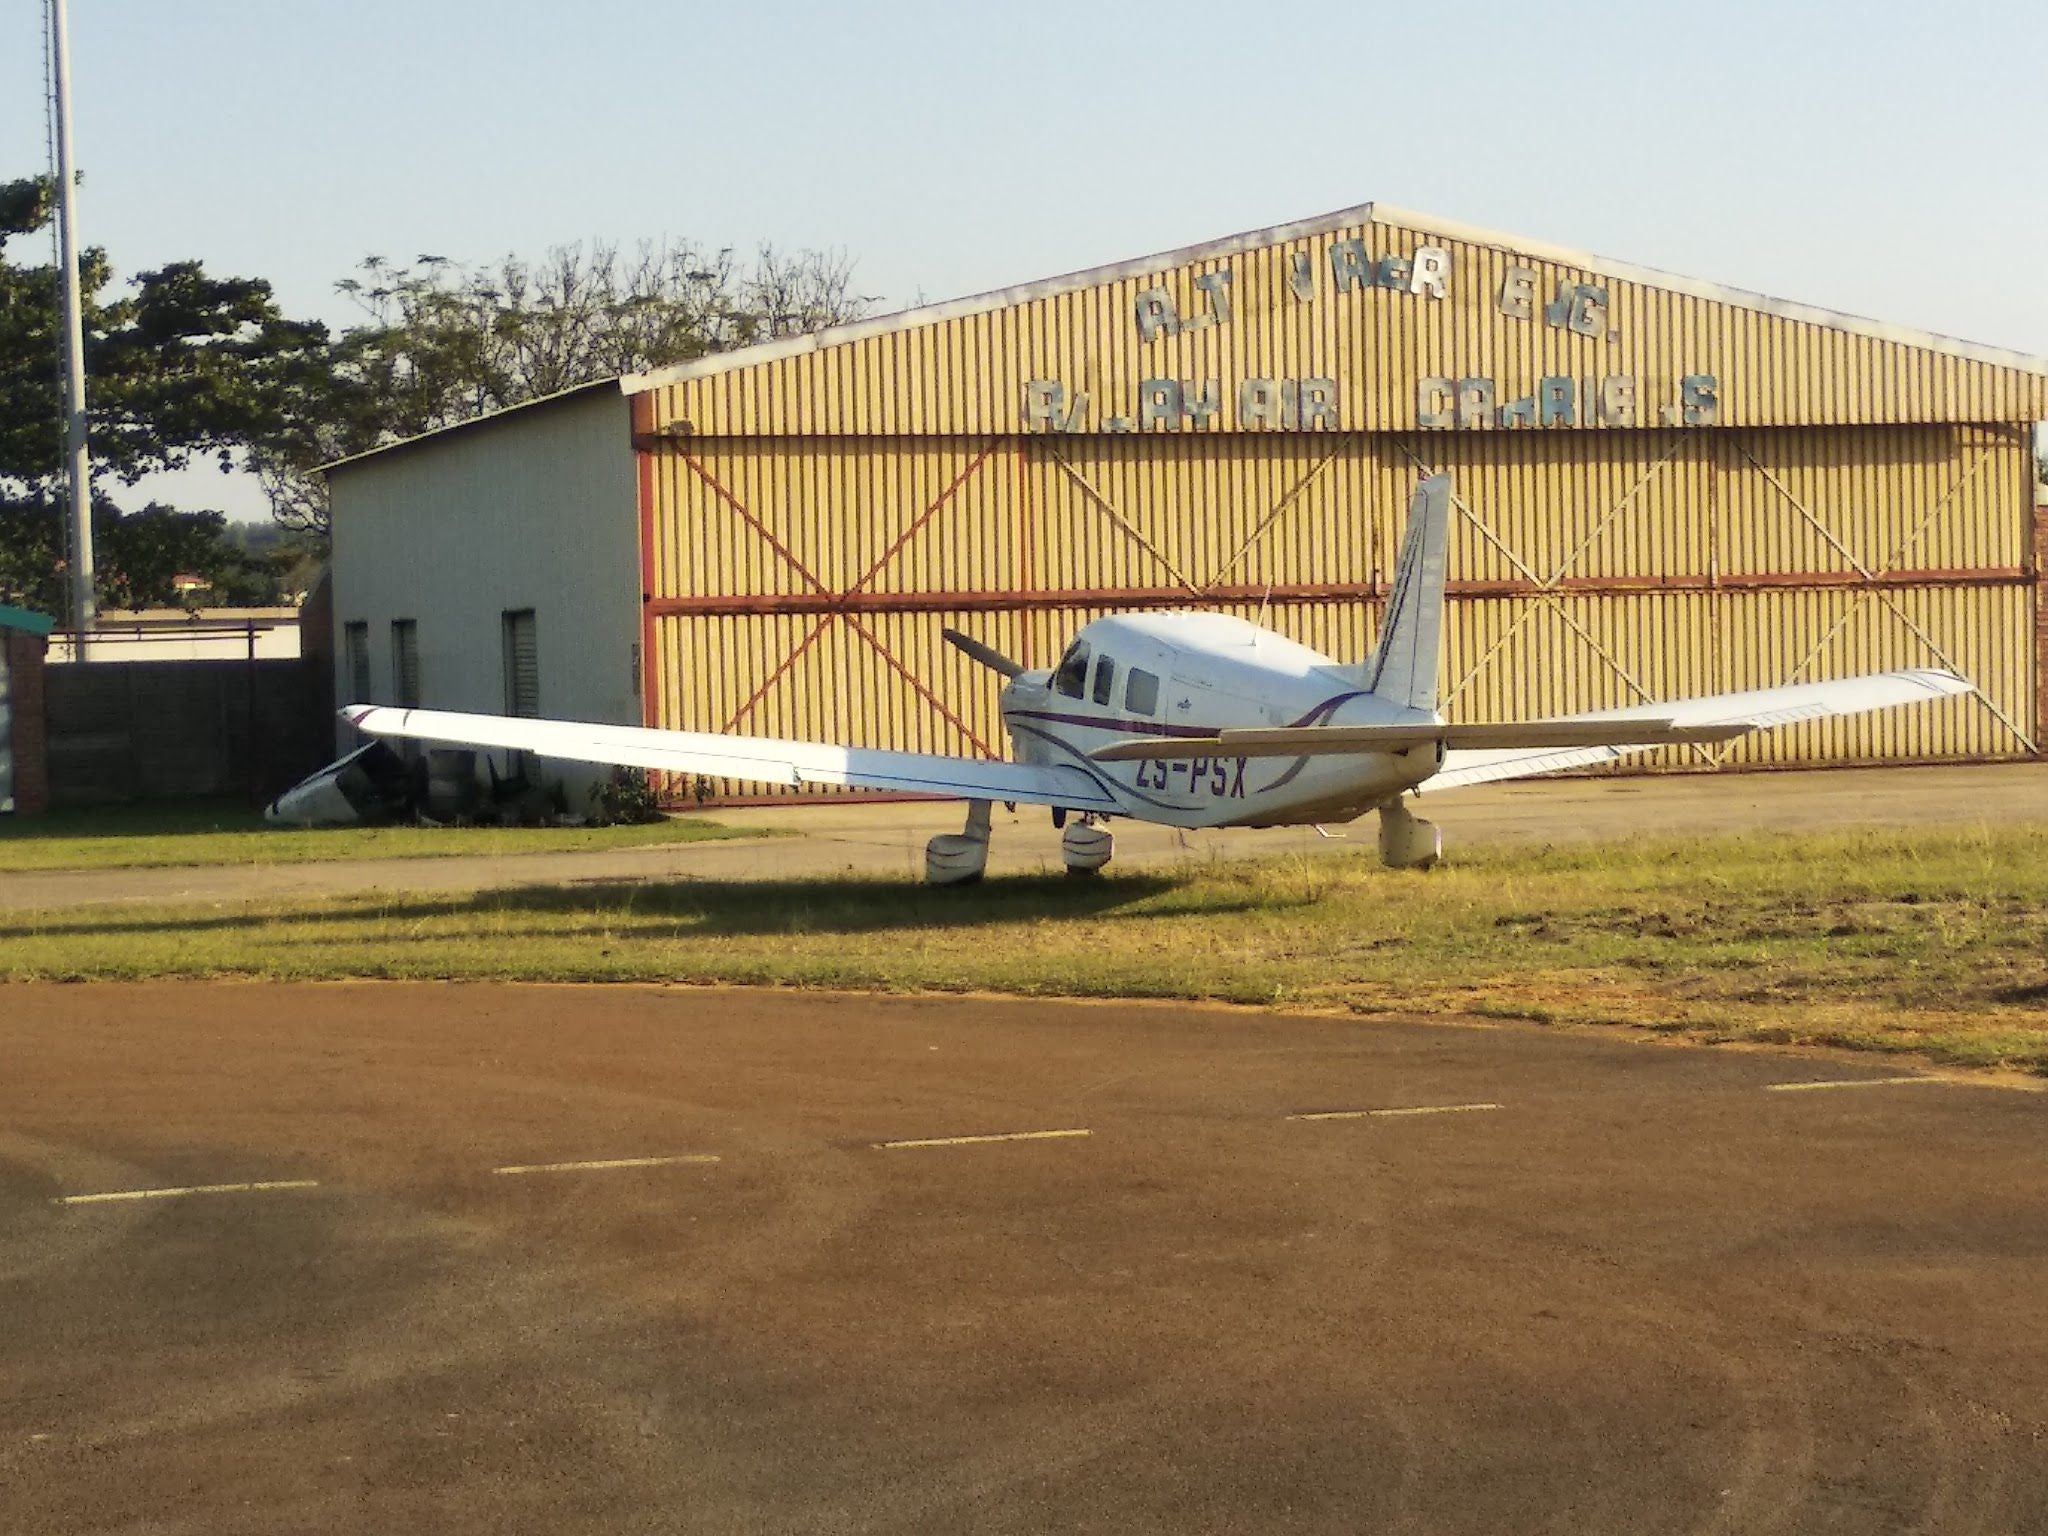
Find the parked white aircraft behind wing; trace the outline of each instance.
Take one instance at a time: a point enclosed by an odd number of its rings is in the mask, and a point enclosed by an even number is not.
[[[1794,721],[1880,709],[1972,691],[1967,681],[1943,670],[1909,670],[1524,722],[1450,725],[1436,712],[1451,482],[1439,473],[1416,489],[1376,652],[1361,664],[1345,664],[1236,617],[1187,611],[1108,616],[1083,627],[1053,670],[1029,670],[954,630],[946,638],[1004,677],[999,706],[1018,759],[1008,763],[776,739],[352,705],[342,715],[367,733],[530,752],[545,757],[789,785],[821,785],[948,796],[970,803],[965,830],[930,841],[927,877],[940,884],[974,879],[985,870],[992,801],[1049,805],[1070,872],[1099,870],[1112,851],[1104,820],[1119,815],[1186,828],[1340,823],[1378,808],[1381,858],[1394,867],[1427,867],[1441,856],[1438,829],[1408,811],[1406,795],[1553,772],[1676,743],[1717,742]]]

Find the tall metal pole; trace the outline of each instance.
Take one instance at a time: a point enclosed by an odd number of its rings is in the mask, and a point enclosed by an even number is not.
[[[84,349],[70,115],[67,0],[50,0],[62,301],[65,334],[64,409],[69,491],[71,627],[74,631],[74,656],[83,660],[87,635],[97,613],[91,510],[91,477],[84,392]]]

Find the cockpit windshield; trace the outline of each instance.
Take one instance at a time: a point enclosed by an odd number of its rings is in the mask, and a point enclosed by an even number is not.
[[[1078,699],[1083,697],[1090,655],[1090,646],[1085,642],[1077,640],[1070,647],[1060,662],[1053,679],[1054,687],[1061,694]]]

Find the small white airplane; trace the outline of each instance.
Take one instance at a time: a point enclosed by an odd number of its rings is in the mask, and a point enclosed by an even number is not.
[[[1234,616],[1189,612],[1111,615],[1082,627],[1054,669],[1032,671],[951,629],[946,639],[1003,677],[999,708],[1019,760],[1002,762],[797,741],[350,704],[341,715],[367,734],[528,752],[542,757],[796,786],[832,786],[963,799],[970,806],[964,831],[930,840],[926,876],[940,885],[975,880],[985,871],[993,801],[1050,806],[1069,873],[1093,873],[1110,859],[1113,843],[1103,821],[1118,815],[1185,828],[1339,824],[1377,808],[1381,859],[1391,867],[1426,868],[1442,856],[1439,830],[1410,813],[1404,797],[1485,782],[1541,775],[1673,744],[1717,742],[1796,721],[1876,710],[1973,691],[1969,682],[1944,670],[1909,670],[1514,723],[1446,724],[1436,710],[1451,491],[1450,477],[1438,473],[1416,489],[1377,648],[1363,664],[1346,664]]]

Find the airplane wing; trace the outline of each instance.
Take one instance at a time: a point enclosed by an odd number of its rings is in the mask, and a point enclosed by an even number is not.
[[[1732,736],[1817,718],[1844,716],[1974,692],[1973,684],[1955,674],[1939,670],[1915,669],[1587,713],[1569,719],[1619,726],[1626,735],[1632,722],[1650,726],[1667,722],[1679,729],[1724,729]],[[1642,739],[1633,742],[1573,747],[1526,743],[1516,749],[1500,743],[1495,750],[1450,750],[1440,771],[1417,788],[1420,794],[1496,781],[1532,777],[1613,760],[1631,752],[1650,750],[1679,738],[1646,730]]]
[[[1450,724],[1427,722],[1223,730],[1203,737],[1139,738],[1115,742],[1090,754],[1097,761],[1115,761],[1226,757],[1286,757],[1393,752],[1441,741],[1447,752],[1444,768],[1422,787],[1429,790],[1554,772],[1673,744],[1724,742],[1757,730],[1823,716],[1852,714],[1971,691],[1971,684],[1947,672],[1919,669],[1521,722]]]
[[[1209,736],[1131,739],[1110,744],[1089,754],[1096,761],[1154,760],[1219,757],[1288,757],[1393,752],[1441,741],[1449,748],[1530,747],[1558,748],[1653,743],[1716,742],[1744,734],[1750,727],[1743,725],[1682,725],[1666,717],[1625,721],[1567,719],[1458,725],[1437,723],[1225,729]]]
[[[1117,811],[1118,805],[1099,782],[1079,768],[1002,762],[778,739],[351,704],[339,713],[366,734],[528,752],[547,758],[748,780],[788,786],[820,785],[979,800],[1017,801],[1078,810]]]

